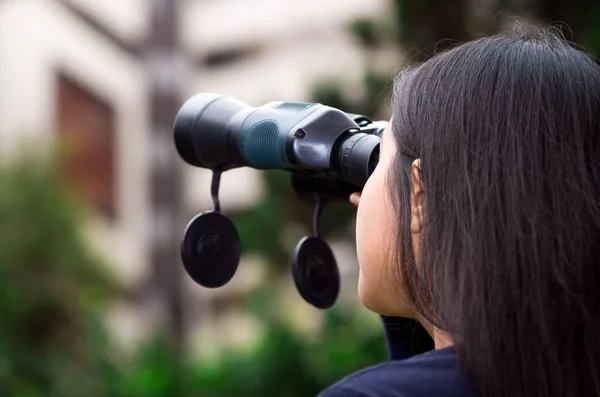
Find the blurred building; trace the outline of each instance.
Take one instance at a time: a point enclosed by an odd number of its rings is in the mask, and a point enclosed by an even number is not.
[[[174,150],[171,142],[158,144],[150,139],[149,95],[150,89],[148,54],[143,47],[151,27],[149,0],[0,0],[0,147],[2,159],[9,158],[22,143],[31,143],[36,147],[44,147],[58,137],[63,138],[72,152],[66,168],[67,179],[95,212],[89,228],[91,240],[107,258],[126,285],[133,290],[145,288],[149,277],[149,246],[152,240],[152,213],[149,172],[154,158],[165,151]],[[186,82],[182,99],[202,91],[233,95],[255,106],[271,100],[310,100],[310,88],[317,80],[333,77],[350,82],[359,80],[366,58],[348,31],[348,23],[356,18],[384,14],[388,5],[386,0],[180,0],[180,63],[165,72]],[[186,280],[185,286],[192,298],[192,323],[209,324],[220,336],[236,338],[225,329],[244,329],[241,318],[216,309],[219,300],[248,287],[259,275],[249,273],[221,291],[205,291]],[[118,302],[110,317],[119,338],[125,343],[134,342],[161,320],[155,314],[155,302],[145,298],[142,303]],[[244,169],[225,173],[221,190],[223,209],[230,212],[245,208],[260,198],[262,193],[259,173]],[[190,214],[210,209],[209,182],[211,173],[183,166],[186,204]],[[249,270],[253,267],[240,265],[240,272]],[[244,258],[246,262],[261,261],[256,258]]]

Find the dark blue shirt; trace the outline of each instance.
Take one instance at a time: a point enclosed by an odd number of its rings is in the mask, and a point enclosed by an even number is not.
[[[453,348],[449,347],[424,353],[404,360],[388,362],[359,371],[343,379],[321,393],[318,397],[462,397],[476,397],[477,395],[460,369]]]
[[[436,350],[430,350],[420,354],[415,354],[414,339],[412,348],[405,338],[409,329],[414,328],[414,324],[411,320],[387,318],[383,317],[383,321],[386,332],[386,337],[391,361],[375,366],[367,368],[350,375],[322,392],[319,397],[463,397],[477,397],[477,394],[461,369],[453,347]],[[423,343],[428,344],[426,339]]]

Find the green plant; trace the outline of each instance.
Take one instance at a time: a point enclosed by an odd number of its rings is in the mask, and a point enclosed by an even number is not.
[[[358,314],[357,308],[352,309],[337,307],[326,312],[324,329],[318,335],[308,336],[303,334],[277,316],[269,315],[276,310],[271,303],[262,300],[255,310],[256,314],[262,318],[266,325],[266,332],[257,344],[246,350],[231,351],[226,353],[218,360],[207,360],[198,362],[190,367],[185,396],[197,393],[209,397],[219,397],[243,395],[249,397],[269,396],[300,397],[316,395],[325,388],[349,373],[384,361],[386,356],[382,330],[376,323],[369,328],[368,324],[378,321],[375,315],[365,317]]]
[[[117,376],[113,365],[106,355],[107,337],[103,331],[100,316],[103,305],[115,290],[116,286],[103,264],[88,248],[80,234],[80,211],[60,182],[53,162],[26,155],[16,162],[0,169],[0,298],[0,394],[14,396],[101,396],[111,394],[111,384],[104,381],[112,376]]]

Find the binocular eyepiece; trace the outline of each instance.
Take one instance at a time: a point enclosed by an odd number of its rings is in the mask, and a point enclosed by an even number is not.
[[[318,219],[325,199],[347,198],[350,193],[361,190],[379,161],[379,138],[387,122],[374,122],[365,116],[348,113],[316,103],[290,102],[273,102],[254,108],[234,98],[216,94],[202,93],[187,100],[177,114],[174,126],[175,145],[180,157],[190,165],[213,170],[212,196],[215,203],[215,210],[198,215],[188,224],[182,244],[182,260],[189,275],[202,286],[213,288],[220,287],[229,281],[234,275],[240,255],[239,237],[233,223],[221,213],[218,203],[218,190],[221,172],[244,166],[262,170],[271,169],[290,171],[294,190],[302,198],[317,198],[313,236],[302,240],[297,248],[292,261],[294,279],[300,293],[309,303],[321,308],[329,307],[335,302],[339,289],[339,275],[333,254],[318,232]]]

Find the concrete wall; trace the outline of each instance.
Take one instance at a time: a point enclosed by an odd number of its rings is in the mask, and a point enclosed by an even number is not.
[[[116,138],[118,207],[119,219],[109,223],[100,218],[92,219],[86,229],[89,233],[90,241],[127,286],[141,281],[147,274],[148,221],[150,217],[147,170],[152,154],[145,135],[148,128],[147,100],[147,83],[143,66],[138,60],[122,52],[104,37],[98,34],[53,1],[43,0],[19,0],[0,3],[0,110],[0,157],[5,160],[25,140],[41,147],[52,140],[57,132],[57,98],[56,71],[61,70],[112,105],[116,119]],[[129,324],[122,322],[115,323],[114,329],[119,339],[126,343],[141,337],[145,327],[144,314],[131,310],[119,318],[130,319]]]
[[[0,70],[0,149],[4,159],[25,139],[34,139],[36,144],[41,146],[52,139],[57,131],[56,108],[56,71],[61,70],[110,103],[116,111],[118,171],[118,212],[123,215],[111,226],[99,219],[92,229],[99,247],[115,264],[121,276],[130,282],[142,276],[146,261],[147,220],[149,215],[147,178],[146,173],[151,154],[145,138],[147,127],[147,84],[143,67],[137,60],[118,50],[105,38],[97,34],[54,2],[45,0],[20,0],[0,3],[0,57],[3,61]]]

